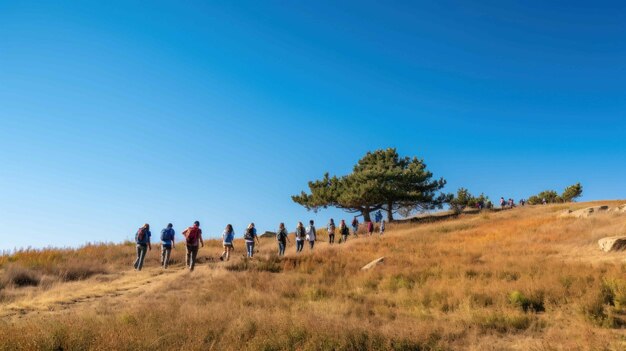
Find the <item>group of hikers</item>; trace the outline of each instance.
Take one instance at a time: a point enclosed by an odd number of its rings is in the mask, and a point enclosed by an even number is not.
[[[199,248],[204,246],[199,220],[195,221],[193,225],[184,230],[182,234],[185,239],[186,249],[186,266],[193,272]],[[135,233],[136,253],[136,259],[134,265],[135,270],[141,271],[147,251],[152,251],[150,226],[146,223]],[[318,239],[318,234],[313,220],[309,220],[309,225],[305,227],[302,222],[298,222],[295,231],[296,254],[301,253],[307,241],[310,250],[313,250],[315,243]],[[161,232],[161,267],[168,268],[170,261],[171,250],[175,248],[175,231],[171,222]],[[335,235],[341,235],[337,243],[345,243],[350,235],[350,231],[343,218],[337,228],[332,217],[327,225],[328,241],[331,245],[335,243]],[[234,248],[235,233],[232,225],[228,223],[222,234],[223,251],[219,260],[229,260]],[[260,243],[254,223],[250,223],[245,230],[243,237],[246,247],[246,255],[249,259],[254,257],[255,244]],[[287,244],[292,242],[288,238],[289,233],[284,223],[280,223],[275,235],[278,246],[278,256],[284,256]],[[385,232],[385,222],[382,218],[382,214],[376,213],[375,217],[376,223],[380,222],[379,229],[380,236]],[[372,221],[366,221],[365,226],[367,235],[372,236],[376,228]],[[354,217],[351,223],[353,235],[358,236],[359,224],[358,217]]]

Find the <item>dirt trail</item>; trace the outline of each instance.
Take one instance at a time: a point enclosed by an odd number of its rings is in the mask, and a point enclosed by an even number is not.
[[[179,269],[164,270],[157,268],[147,268],[140,272],[132,270],[111,274],[99,275],[84,281],[61,283],[54,284],[51,288],[44,290],[33,288],[22,296],[7,304],[0,305],[0,319],[25,317],[33,313],[52,312],[67,310],[80,304],[95,302],[102,299],[119,297],[134,291],[140,290],[148,285],[152,285],[162,283],[186,271]]]
[[[174,280],[182,278],[190,272],[183,264],[175,264],[166,269],[159,267],[146,267],[140,272],[129,269],[115,273],[98,275],[83,281],[56,283],[47,289],[39,288],[22,288],[19,295],[14,300],[4,304],[0,304],[0,321],[27,317],[34,314],[67,312],[76,307],[108,300],[112,301],[125,298],[132,294],[140,294],[149,290],[154,290]],[[196,271],[202,271],[210,267],[215,270],[222,271],[226,265],[236,263],[245,257],[245,248],[238,247],[228,263],[220,262],[218,258],[220,253],[213,248],[200,249],[199,262],[196,266]],[[256,254],[262,257],[274,250],[275,240],[262,239]]]

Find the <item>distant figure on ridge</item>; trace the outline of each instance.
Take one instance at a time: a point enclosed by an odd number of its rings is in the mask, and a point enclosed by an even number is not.
[[[223,232],[222,238],[223,240],[223,246],[224,250],[221,256],[220,255],[220,260],[224,260],[228,261],[230,257],[230,253],[233,251],[234,247],[233,243],[235,235],[234,229],[233,228],[231,224],[228,224]]]
[[[195,221],[193,225],[184,230],[182,233],[186,240],[186,267],[187,265],[192,272],[195,267],[196,260],[200,245],[203,247],[204,245],[202,235],[202,231],[200,228],[200,221]]]
[[[367,224],[367,228],[368,236],[372,236],[372,235],[374,231],[374,225],[372,221],[368,221]]]
[[[162,229],[161,234],[161,266],[164,268],[168,268],[170,260],[171,252],[172,248],[175,248],[175,232],[172,223],[169,223],[166,228]]]
[[[385,221],[384,219],[381,221],[380,230],[379,232],[381,236],[384,234],[385,228]]]
[[[276,237],[278,244],[279,253],[277,254],[280,256],[284,256],[285,251],[287,243],[288,242],[289,242],[287,229],[285,227],[284,223],[280,223],[279,228],[277,232]]]
[[[310,250],[313,250],[316,239],[316,229],[314,225],[314,221],[310,219],[309,225],[306,229],[306,238],[309,243],[310,247]]]
[[[505,207],[506,201],[505,203],[504,197],[501,197],[500,200],[500,205],[501,209],[504,209]]]
[[[353,219],[352,223],[351,223],[355,237],[357,237],[358,231],[359,222],[356,216]]]
[[[519,202],[520,206],[523,206],[521,207],[525,206],[525,199],[520,199]]]
[[[547,201],[544,197],[542,200],[542,204],[545,205],[547,204]]]
[[[296,248],[296,253],[300,253],[302,250],[304,245],[304,241],[306,236],[306,232],[305,227],[304,227],[302,222],[298,222],[295,232]]]
[[[342,237],[340,241],[341,242],[345,243],[347,240],[349,233],[349,229],[346,224],[345,222],[346,221],[342,219],[340,224],[339,231]]]
[[[334,243],[335,235],[335,228],[336,230],[335,224],[333,219],[331,218],[329,223],[327,227],[328,234],[329,240],[329,244],[333,244]]]
[[[139,228],[135,236],[137,257],[134,266],[135,270],[141,271],[144,261],[147,250],[151,250],[151,245],[150,241],[151,233],[149,229],[150,228],[149,224],[145,223],[141,228]]]
[[[255,227],[254,223],[250,223],[244,235],[244,238],[246,243],[247,253],[247,257],[249,258],[253,258],[254,254],[255,241],[259,244],[259,240],[257,235],[257,231]]]
[[[511,209],[515,206],[514,203],[514,201],[511,197],[508,201],[508,204]]]

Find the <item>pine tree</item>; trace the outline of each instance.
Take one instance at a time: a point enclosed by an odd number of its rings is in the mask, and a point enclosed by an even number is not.
[[[442,206],[445,199],[445,194],[437,194],[445,185],[445,179],[431,180],[433,174],[427,170],[424,161],[416,158],[400,157],[395,149],[390,148],[367,153],[354,167],[352,173],[342,177],[324,175],[323,179],[309,182],[310,194],[303,192],[299,195],[292,196],[293,201],[302,205],[308,209],[316,211],[320,208],[333,207],[341,208],[349,212],[362,214],[365,221],[370,221],[370,212],[382,209],[386,210],[389,221],[393,220],[393,213],[400,208],[406,208],[429,209]]]

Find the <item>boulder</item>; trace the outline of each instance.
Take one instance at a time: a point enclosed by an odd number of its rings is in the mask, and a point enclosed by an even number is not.
[[[375,267],[380,264],[384,263],[384,261],[385,257],[381,257],[377,259],[372,261],[366,265],[361,268],[363,270],[368,270]]]
[[[266,238],[268,237],[271,238],[276,237],[276,233],[275,232],[267,231],[265,232],[258,237],[262,238]]]
[[[593,206],[595,207],[590,207],[574,211],[570,210],[566,210],[559,215],[559,217],[564,218],[568,217],[577,218],[587,218],[595,214],[603,212],[607,212],[609,208],[608,206]]]
[[[615,207],[616,208],[610,209],[611,212],[622,213],[626,213],[626,204]]]
[[[626,236],[616,236],[612,237],[601,238],[598,242],[598,246],[599,244],[601,250],[605,252],[613,252],[622,251],[626,250]]]

